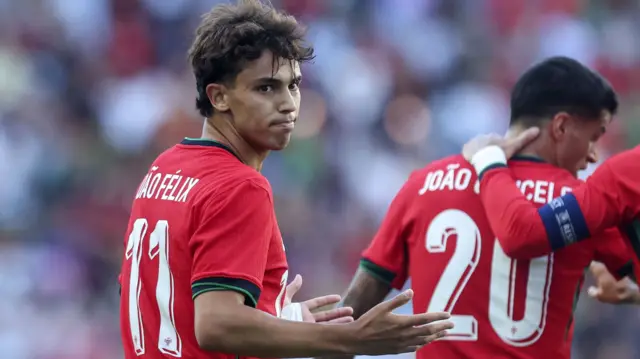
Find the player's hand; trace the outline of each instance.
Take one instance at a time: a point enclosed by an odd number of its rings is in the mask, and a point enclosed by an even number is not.
[[[540,130],[536,127],[532,127],[522,132],[516,136],[501,136],[496,134],[480,135],[477,136],[472,139],[463,146],[463,155],[469,162],[474,155],[484,148],[491,146],[499,146],[505,153],[507,159],[509,159],[539,135]]]
[[[352,326],[353,344],[351,352],[366,355],[377,355],[413,352],[425,345],[446,335],[446,330],[453,328],[453,323],[445,320],[451,316],[447,313],[441,312],[412,315],[402,315],[392,314],[393,310],[409,302],[413,296],[412,290],[407,290],[390,300],[381,303],[370,310],[353,323],[347,325]]]
[[[588,295],[603,303],[620,304],[640,303],[640,291],[637,284],[630,279],[626,277],[621,280],[617,281],[607,269],[604,264],[596,262],[592,262],[590,266],[590,271],[597,284],[588,288]]]
[[[322,307],[335,304],[341,300],[341,295],[328,295],[315,298],[299,303],[294,303],[300,305],[302,313],[302,321],[307,322],[349,323],[353,321],[353,309],[350,307],[344,307],[318,311],[317,310]],[[302,285],[302,277],[297,274],[293,281],[287,286],[286,291],[284,305],[285,308],[293,303],[293,296],[298,292]]]

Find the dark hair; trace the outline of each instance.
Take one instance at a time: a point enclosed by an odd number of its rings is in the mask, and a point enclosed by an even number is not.
[[[510,103],[511,109],[511,124],[522,123],[529,125],[535,125],[544,120],[550,119],[559,112],[563,112],[584,117],[588,119],[599,119],[603,110],[609,111],[612,115],[616,113],[618,106],[617,96],[609,83],[601,76],[575,60],[567,57],[551,57],[537,64],[524,73],[517,82],[512,90]]]
[[[195,76],[198,95],[196,101],[196,107],[203,116],[210,117],[214,110],[206,94],[206,86],[212,83],[233,82],[238,74],[248,62],[258,59],[266,49],[275,54],[274,70],[279,66],[278,61],[284,59],[291,61],[305,62],[314,59],[314,48],[306,45],[304,39],[307,30],[296,21],[294,17],[278,11],[272,7],[257,0],[239,0],[236,5],[227,4],[215,6],[211,11],[204,15],[202,21],[196,31],[195,39],[189,51],[189,59]]]

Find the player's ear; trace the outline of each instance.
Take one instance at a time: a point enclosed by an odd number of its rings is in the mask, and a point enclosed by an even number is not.
[[[227,99],[226,88],[223,84],[212,83],[207,85],[206,90],[207,95],[212,105],[215,110],[221,112],[225,112],[229,110],[228,100]]]
[[[568,113],[564,112],[559,112],[553,117],[551,121],[550,132],[551,137],[555,140],[561,140],[565,135],[570,117]]]

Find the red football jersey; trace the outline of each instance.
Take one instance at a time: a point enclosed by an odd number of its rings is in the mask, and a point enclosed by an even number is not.
[[[537,210],[525,199],[513,184],[514,180],[509,169],[503,167],[488,170],[484,173],[481,183],[481,196],[490,222],[497,235],[501,237],[516,238],[521,241],[545,243],[554,248],[561,248],[591,236],[613,226],[619,226],[622,231],[627,234],[637,253],[640,253],[640,168],[640,146],[631,150],[623,152],[605,161],[584,184],[577,187],[573,192],[556,199]],[[490,195],[495,191],[500,191],[503,195],[497,196]]]
[[[629,273],[631,257],[618,231],[613,230],[606,232],[607,240],[593,239],[552,253],[548,245],[499,239],[493,234],[478,195],[479,183],[472,167],[460,156],[453,156],[433,163],[421,170],[414,172],[393,201],[377,235],[363,255],[362,268],[400,289],[409,275],[415,294],[413,304],[415,312],[449,311],[455,327],[447,338],[424,347],[417,354],[418,359],[438,358],[449,359],[471,358],[475,359],[516,358],[528,359],[551,358],[570,358],[574,306],[580,290],[585,270],[592,260],[602,261],[613,272],[625,275]],[[509,164],[518,181],[518,186],[529,201],[539,207],[581,183],[567,171],[531,158],[521,158]],[[489,195],[501,196],[500,190],[496,190]]]
[[[214,141],[187,139],[163,153],[155,160],[136,193],[125,241],[125,253],[121,274],[121,332],[126,358],[202,358],[233,359],[236,355],[206,352],[199,348],[194,331],[194,309],[193,298],[204,292],[216,290],[233,290],[245,295],[245,304],[276,316],[280,315],[288,273],[284,247],[274,212],[271,189],[267,181],[260,173],[245,165],[225,146]]]

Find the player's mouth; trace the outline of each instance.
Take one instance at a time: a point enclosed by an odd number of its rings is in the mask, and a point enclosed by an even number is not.
[[[295,125],[295,120],[291,120],[288,119],[284,120],[277,120],[272,122],[270,126],[278,128],[281,128],[286,130],[291,131],[294,129]]]

